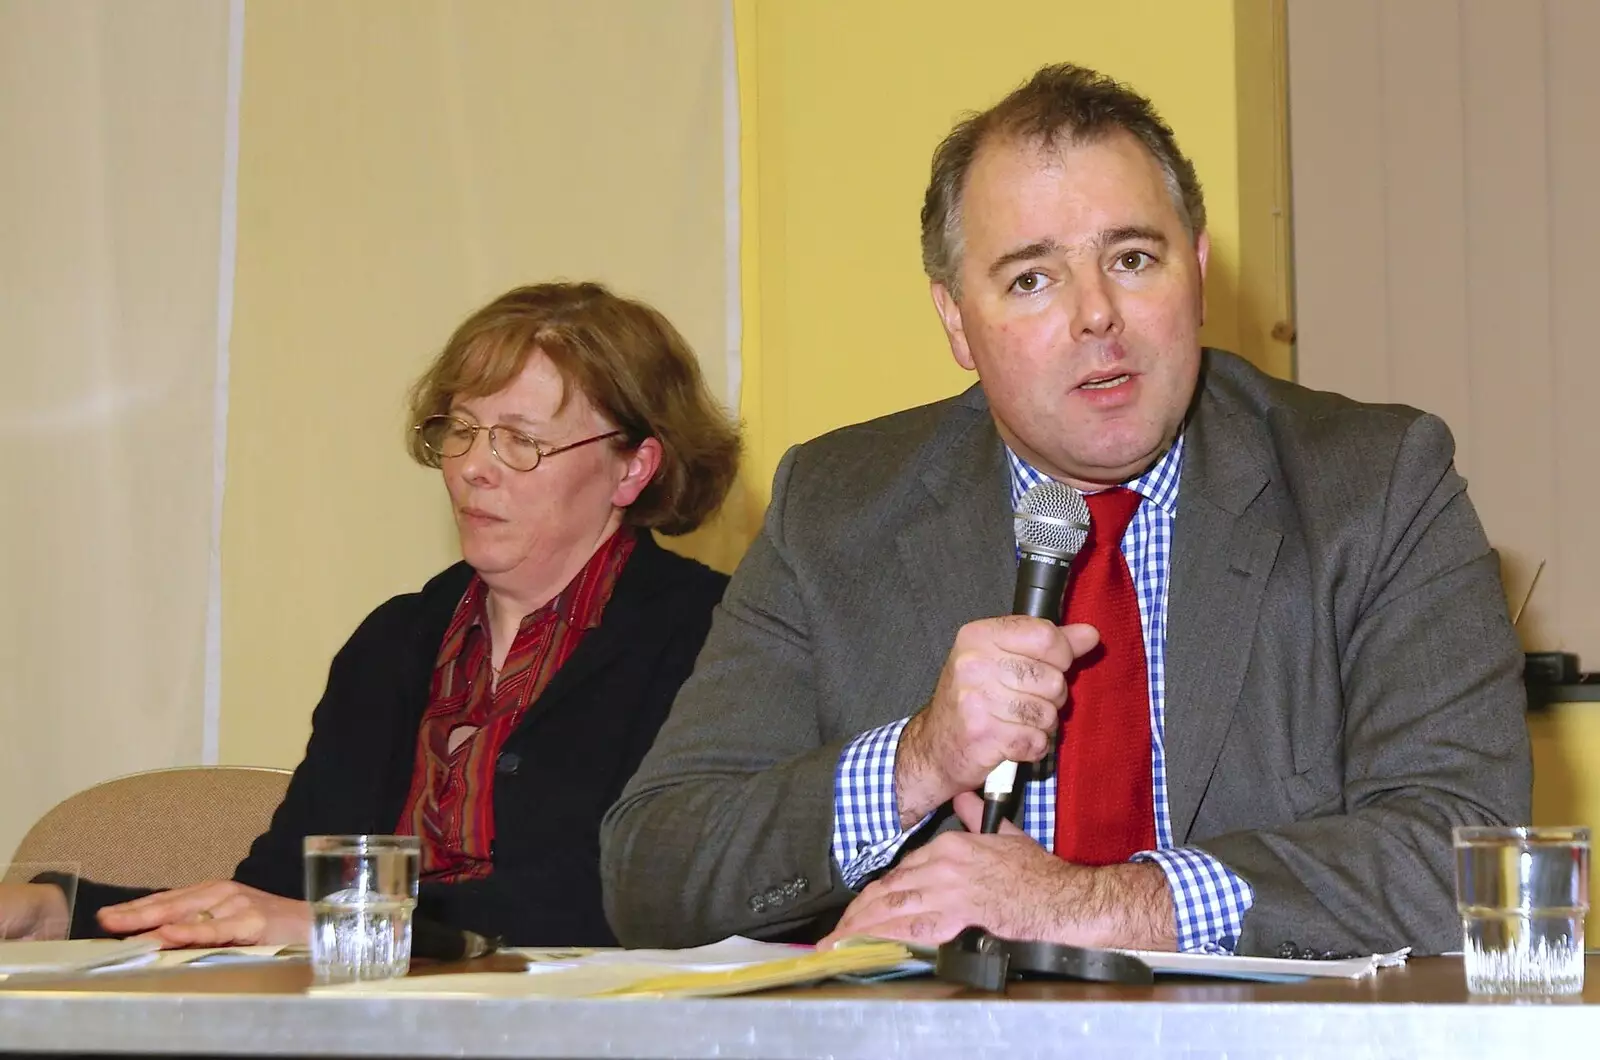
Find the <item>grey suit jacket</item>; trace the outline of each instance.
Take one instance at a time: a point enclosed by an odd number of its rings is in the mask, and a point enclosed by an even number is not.
[[[1188,425],[1174,534],[1166,648],[1165,748],[1174,843],[1208,850],[1255,889],[1239,952],[1270,953],[1283,941],[1339,950],[1452,949],[1461,941],[1452,898],[1451,825],[1524,822],[1529,818],[1531,777],[1518,644],[1507,620],[1494,557],[1453,463],[1453,440],[1441,420],[1406,407],[1366,405],[1269,378],[1230,354],[1209,350]],[[980,389],[955,398],[831,433],[788,452],[778,470],[764,528],[732,579],[699,660],[651,751],[604,822],[602,863],[607,915],[625,945],[693,945],[723,936],[820,932],[852,897],[830,853],[835,768],[852,736],[917,712],[929,697],[960,625],[1009,611],[1015,568],[1005,454]]]

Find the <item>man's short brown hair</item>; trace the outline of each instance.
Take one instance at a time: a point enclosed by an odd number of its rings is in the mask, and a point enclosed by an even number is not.
[[[1191,238],[1206,228],[1204,197],[1192,163],[1179,150],[1172,130],[1160,117],[1149,100],[1129,87],[1095,71],[1066,63],[1041,68],[1030,80],[987,111],[969,116],[957,124],[936,150],[921,215],[922,258],[926,274],[960,298],[959,272],[963,250],[962,201],[967,174],[980,148],[992,140],[1008,139],[1049,149],[1059,144],[1079,145],[1099,142],[1118,131],[1133,135],[1157,161],[1181,219]]]
[[[483,397],[499,392],[518,377],[535,351],[549,358],[567,385],[582,393],[603,416],[623,432],[615,444],[628,449],[653,436],[663,448],[660,469],[624,515],[628,523],[673,535],[693,531],[720,506],[735,479],[741,447],[738,429],[708,391],[695,356],[683,337],[660,312],[641,302],[617,296],[596,282],[543,284],[512,289],[468,317],[454,332],[437,358],[411,390],[411,423],[449,411],[456,397]],[[440,459],[424,447],[416,431],[408,431],[410,454],[421,464],[438,468]]]

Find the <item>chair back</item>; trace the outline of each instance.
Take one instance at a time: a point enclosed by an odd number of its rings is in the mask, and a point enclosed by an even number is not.
[[[283,769],[231,766],[200,766],[150,770],[109,780],[68,797],[43,815],[25,835],[12,857],[5,882],[25,882],[24,864],[78,863],[80,877],[118,886],[168,888],[209,880],[229,878],[255,838],[265,831],[285,792],[291,773]]]

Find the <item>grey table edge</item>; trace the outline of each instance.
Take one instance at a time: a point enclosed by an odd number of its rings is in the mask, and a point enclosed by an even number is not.
[[[1524,1055],[1600,1039],[1600,1007],[1558,1003],[1488,1004],[965,1000],[908,1000],[772,997],[704,999],[548,1000],[308,997],[293,995],[7,992],[0,988],[0,1052],[253,1056],[639,1058],[786,1060],[819,1057],[847,1060],[1084,1057],[1363,1057],[1374,1056],[1441,1057]]]

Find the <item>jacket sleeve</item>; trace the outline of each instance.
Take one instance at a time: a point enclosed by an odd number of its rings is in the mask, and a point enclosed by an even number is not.
[[[813,705],[817,700],[804,591],[790,563],[784,538],[786,488],[796,460],[792,450],[780,464],[765,522],[728,586],[695,670],[681,690],[655,744],[602,825],[602,871],[607,915],[619,939],[627,946],[689,946],[736,934],[779,935],[843,907],[851,896],[832,860],[830,849],[834,776],[844,743],[822,743]]]
[[[75,879],[69,874],[51,871],[34,876],[30,882],[53,885],[72,897],[69,937],[73,939],[114,937],[101,926],[97,917],[98,911],[104,907],[129,901],[154,893],[153,889],[115,886],[84,879]]]
[[[1421,954],[1460,948],[1459,924],[1453,902],[1452,825],[1526,823],[1531,813],[1531,772],[1520,647],[1508,620],[1494,555],[1452,462],[1454,444],[1441,420],[1422,415],[1405,431],[1390,473],[1380,533],[1361,563],[1349,563],[1350,577],[1364,578],[1352,626],[1339,658],[1344,709],[1341,779],[1333,811],[1267,830],[1234,832],[1194,843],[1250,882],[1256,901],[1246,918],[1239,952],[1270,952],[1287,939],[1313,948],[1370,952],[1409,943]]]

